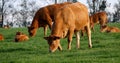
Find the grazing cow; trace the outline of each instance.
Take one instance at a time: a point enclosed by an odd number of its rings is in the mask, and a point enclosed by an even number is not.
[[[115,33],[120,32],[120,29],[116,27],[110,27],[106,25],[101,27],[101,32],[105,32],[110,33],[108,32]]]
[[[4,38],[2,34],[0,34],[0,41],[4,40]]]
[[[32,23],[30,27],[28,27],[28,31],[30,36],[35,36],[36,32],[39,27],[44,27],[44,36],[45,36],[47,32],[47,29],[48,25],[51,30],[52,25],[53,20],[54,22],[54,15],[57,10],[65,5],[70,4],[70,2],[67,2],[58,4],[49,5],[45,7],[40,8],[36,13],[33,19]]]
[[[16,32],[15,41],[15,42],[19,42],[28,40],[30,38],[25,34],[24,34],[21,32]]]
[[[90,25],[92,30],[94,31],[94,25],[98,23],[100,24],[100,28],[105,25],[106,25],[108,21],[106,12],[100,12],[96,13],[90,16]]]
[[[88,10],[86,6],[78,2],[75,3],[67,5],[60,9],[58,11],[56,14],[55,18],[55,22],[53,24],[52,28],[51,35],[47,37],[44,37],[44,40],[45,38],[48,42],[49,46],[49,51],[52,52],[56,51],[56,49],[62,50],[62,48],[60,44],[60,39],[63,38],[67,37],[68,39],[68,47],[69,51],[71,49],[71,45],[73,34],[75,33],[77,41],[77,46],[76,44],[77,48],[81,47],[79,45],[79,39],[80,39],[79,35],[79,31],[83,28],[85,27],[86,30],[88,35],[89,43],[89,47],[92,48],[91,39],[91,33],[89,23],[89,17]]]

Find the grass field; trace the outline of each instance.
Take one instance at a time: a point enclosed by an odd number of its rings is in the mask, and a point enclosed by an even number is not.
[[[0,41],[0,63],[120,63],[120,33],[101,33],[99,30],[99,25],[95,26],[95,32],[92,32],[92,40],[93,48],[89,49],[88,47],[88,43],[87,36],[81,37],[81,47],[80,49],[76,49],[76,40],[74,37],[72,43],[72,48],[69,52],[69,50],[67,50],[67,44],[68,44],[66,39],[62,39],[61,42],[61,46],[62,44],[63,51],[61,51],[57,50],[57,51],[53,53],[49,53],[48,49],[48,45],[46,40],[43,39],[43,29],[41,28],[37,31],[37,35],[34,37],[30,38],[30,40],[18,43],[14,42],[15,33],[18,31],[20,31],[27,34],[28,36],[27,28],[16,28],[4,29],[0,28],[0,33],[4,35],[5,39],[4,41]],[[110,23],[107,25],[112,26],[116,26],[120,28],[120,23]],[[50,33],[50,31],[48,31],[48,36]]]

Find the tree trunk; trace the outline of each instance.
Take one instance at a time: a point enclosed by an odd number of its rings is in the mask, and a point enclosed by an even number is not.
[[[2,10],[1,16],[2,14],[2,20],[0,24],[0,27],[3,27],[4,15],[4,9],[3,11],[5,2],[6,1],[2,0],[2,5],[1,12]]]
[[[55,0],[55,4],[57,4],[57,0]]]

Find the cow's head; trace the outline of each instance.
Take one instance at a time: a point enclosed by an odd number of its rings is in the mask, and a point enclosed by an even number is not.
[[[29,36],[33,37],[34,36],[35,36],[37,29],[34,27],[28,27]]]
[[[107,25],[103,25],[105,26],[101,26],[101,30],[99,31],[104,32],[107,30]]]
[[[16,35],[22,35],[23,33],[18,31],[17,33],[16,31]]]
[[[54,36],[50,36],[48,37],[44,37],[44,39],[46,39],[49,45],[49,51],[51,52],[55,52],[58,48],[59,50],[60,38],[61,37]]]

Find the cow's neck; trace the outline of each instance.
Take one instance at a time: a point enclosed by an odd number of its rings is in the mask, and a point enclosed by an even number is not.
[[[37,28],[39,28],[39,24],[38,20],[34,19],[32,22],[31,26]]]
[[[63,29],[62,30],[63,27],[62,22],[57,22],[53,24],[53,26],[52,30],[51,35],[62,37]]]

